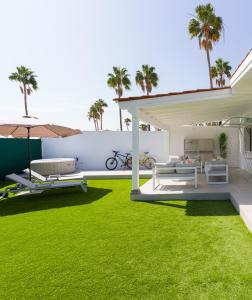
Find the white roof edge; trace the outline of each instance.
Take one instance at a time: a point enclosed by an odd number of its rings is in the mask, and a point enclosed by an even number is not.
[[[125,109],[129,111],[133,108],[136,109],[143,108],[147,106],[160,106],[170,104],[170,105],[175,104],[192,102],[203,101],[219,98],[230,96],[232,94],[232,90],[231,88],[229,89],[212,90],[201,92],[184,94],[180,94],[169,96],[156,97],[153,99],[154,98],[149,98],[131,101],[127,101],[119,102],[119,107],[124,110]]]
[[[252,67],[252,49],[244,60],[239,66],[233,75],[230,80],[230,85],[232,89],[242,78]]]

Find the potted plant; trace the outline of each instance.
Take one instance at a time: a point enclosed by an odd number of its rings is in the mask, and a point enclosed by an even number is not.
[[[222,132],[223,133],[220,133],[218,140],[219,140],[219,144],[220,156],[225,159],[227,158],[227,137],[226,133]]]

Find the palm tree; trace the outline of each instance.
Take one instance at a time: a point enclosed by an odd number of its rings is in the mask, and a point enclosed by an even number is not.
[[[94,117],[94,113],[91,108],[90,106],[90,108],[87,115],[89,121],[93,120],[95,128],[95,130],[97,130],[96,125],[95,118]]]
[[[126,118],[125,117],[124,122],[126,126],[128,131],[129,131],[129,127],[131,123],[131,119],[130,118]]]
[[[97,131],[99,130],[98,120],[100,119],[100,115],[95,104],[93,104],[90,108],[87,116],[88,116],[89,121],[92,120],[93,120],[96,132]]]
[[[139,128],[143,131],[147,131],[148,129],[148,125],[143,123],[139,125]]]
[[[114,67],[113,68],[113,73],[109,73],[108,76],[107,82],[108,86],[114,89],[118,98],[120,99],[122,97],[123,93],[123,89],[130,90],[131,83],[130,81],[128,72],[126,68]],[[123,130],[122,125],[122,113],[120,108],[119,108],[120,128],[121,132]]]
[[[159,80],[158,75],[155,71],[155,67],[147,65],[142,65],[142,71],[138,70],[136,73],[135,80],[137,85],[139,85],[144,93],[146,92],[148,97],[151,92],[153,87],[157,87],[158,86],[158,82]],[[148,123],[147,128],[147,130],[150,131],[150,126]]]
[[[36,79],[37,76],[34,73],[31,69],[27,68],[24,66],[19,66],[21,67],[16,67],[17,71],[18,72],[13,72],[9,77],[10,80],[13,81],[19,82],[20,86],[21,93],[24,95],[25,115],[28,116],[27,97],[29,95],[33,92],[31,91],[35,91],[38,89],[38,85]]]
[[[212,66],[211,69],[211,74],[212,78],[216,78],[216,84],[220,87],[224,87],[225,85],[225,76],[228,78],[232,77],[231,76],[231,72],[232,67],[230,66],[228,61],[224,61],[222,60],[224,59],[220,58],[215,61],[215,66]]]
[[[109,106],[107,104],[103,99],[99,99],[95,102],[94,107],[95,105],[96,109],[100,116],[100,128],[102,131],[103,127],[103,120],[104,108]]]
[[[96,125],[94,120],[93,113],[91,110],[91,108],[88,112],[87,116],[89,121],[93,120],[94,121],[95,131],[96,129]]]
[[[158,77],[157,73],[155,71],[155,67],[154,67],[147,65],[142,65],[142,71],[138,70],[136,73],[135,80],[137,85],[139,85],[144,93],[146,92],[148,97],[151,92],[153,87],[157,87],[159,78]]]
[[[218,42],[221,36],[223,29],[223,22],[221,17],[215,15],[215,11],[213,6],[209,3],[205,5],[200,5],[196,7],[195,11],[196,15],[193,19],[190,20],[189,24],[188,29],[191,39],[197,37],[199,41],[199,45],[200,49],[204,49],[206,51],[208,64],[209,75],[210,83],[210,87],[213,88],[213,84],[211,75],[211,71],[210,52],[213,47],[213,43]]]

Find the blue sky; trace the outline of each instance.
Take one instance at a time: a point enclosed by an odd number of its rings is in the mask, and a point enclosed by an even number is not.
[[[119,129],[117,105],[111,100],[115,97],[114,91],[108,88],[106,83],[107,73],[111,71],[112,66],[126,67],[131,75],[132,90],[125,92],[124,96],[142,95],[141,90],[135,86],[134,75],[143,63],[155,66],[160,78],[159,85],[152,93],[159,93],[209,87],[206,56],[204,52],[199,50],[197,40],[190,40],[187,31],[187,26],[196,5],[209,2],[210,1],[179,0],[174,1],[166,0],[66,0],[10,0],[2,2],[0,14],[1,38],[0,96],[1,106],[1,116],[8,117],[24,115],[23,99],[17,84],[9,81],[8,76],[20,64],[33,68],[38,76],[39,90],[29,98],[29,113],[47,121],[87,130],[93,130],[93,123],[89,122],[86,116],[90,106],[97,98],[103,98],[109,106],[104,115],[104,129]],[[211,56],[212,61],[219,57],[229,60],[234,70],[251,47],[252,32],[251,20],[252,0],[220,0],[211,2],[215,6],[216,14],[223,17],[225,29],[225,37],[215,46]]]

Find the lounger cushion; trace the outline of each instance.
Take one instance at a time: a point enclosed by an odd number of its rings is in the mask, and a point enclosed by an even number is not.
[[[170,163],[161,164],[157,164],[156,167],[157,167],[156,172],[158,174],[170,174],[175,173],[175,169],[169,169],[169,167],[175,167],[175,163],[173,162],[168,162]]]
[[[176,169],[176,172],[179,174],[191,174],[195,172],[195,170],[194,169],[190,169],[184,168],[186,169],[180,169],[181,167],[185,168],[183,167],[195,167],[197,166],[193,163],[176,163],[176,167],[178,167],[178,169]]]

